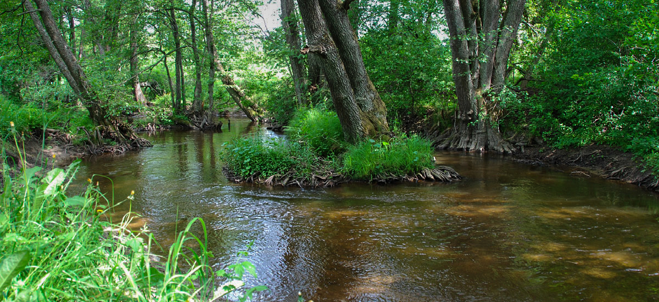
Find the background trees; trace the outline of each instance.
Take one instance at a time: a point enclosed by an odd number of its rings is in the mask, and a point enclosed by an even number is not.
[[[438,147],[468,150],[515,152],[514,146],[540,140],[557,148],[600,143],[622,146],[650,158],[659,152],[657,145],[657,31],[657,2],[633,1],[519,0],[493,1],[430,0],[344,1],[340,7],[333,1],[282,2],[283,27],[263,31],[251,22],[258,3],[250,1],[232,2],[217,0],[160,0],[147,3],[130,0],[73,0],[49,3],[52,13],[51,29],[58,29],[67,57],[77,60],[81,70],[73,73],[58,50],[50,52],[33,22],[27,5],[18,0],[0,3],[0,70],[0,100],[3,106],[2,123],[23,115],[26,130],[42,127],[45,121],[51,127],[97,129],[91,124],[108,124],[100,119],[132,121],[137,128],[155,124],[184,123],[187,115],[193,127],[204,128],[217,123],[217,111],[238,110],[255,120],[264,115],[285,124],[299,106],[319,106],[347,114],[343,117],[355,140],[365,135],[387,132],[387,125],[398,130],[421,132],[438,139]],[[88,115],[95,103],[104,114]],[[310,22],[305,16],[311,11],[319,21]],[[328,89],[336,85],[344,87],[341,93]],[[309,55],[299,52],[308,44]],[[60,65],[50,54],[60,55]]]

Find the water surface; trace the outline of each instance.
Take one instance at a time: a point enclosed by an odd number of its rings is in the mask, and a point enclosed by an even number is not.
[[[118,156],[95,157],[83,163],[78,179],[85,179],[96,173],[113,178],[116,200],[122,199],[135,190],[135,201],[120,206],[120,212],[130,208],[143,216],[132,224],[137,228],[146,224],[160,242],[167,244],[173,240],[175,231],[184,227],[192,217],[202,217],[207,223],[214,266],[219,269],[238,260],[236,254],[253,241],[254,245],[247,258],[257,266],[259,280],[248,279],[248,285],[265,284],[270,290],[259,295],[256,301],[296,301],[297,291],[303,291],[305,298],[322,301],[659,301],[659,199],[657,195],[627,184],[571,174],[569,168],[542,167],[520,164],[503,157],[441,152],[436,155],[438,163],[451,166],[467,178],[457,183],[349,184],[327,189],[274,188],[229,183],[222,174],[219,154],[223,142],[260,129],[243,120],[232,120],[232,127],[220,133],[186,132],[166,132],[148,136],[155,147]],[[103,190],[109,190],[111,183],[100,179]]]

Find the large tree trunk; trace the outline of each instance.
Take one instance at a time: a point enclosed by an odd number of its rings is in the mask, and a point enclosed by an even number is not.
[[[51,56],[73,90],[80,98],[85,106],[88,110],[90,117],[97,125],[101,126],[100,132],[102,132],[105,138],[109,138],[130,149],[143,147],[152,145],[149,142],[136,136],[130,128],[120,121],[109,117],[105,109],[100,103],[97,96],[88,82],[85,74],[76,59],[68,45],[64,40],[56,24],[49,6],[45,0],[35,0],[38,9],[35,9],[30,1],[24,1],[25,10],[28,12],[36,28]]]
[[[196,28],[194,15],[195,13],[197,3],[196,0],[192,0],[192,3],[190,9],[189,14],[191,33],[191,45],[193,52],[193,57],[195,65],[195,83],[193,105],[193,111],[198,113],[203,111],[203,104],[201,94],[202,94],[201,71],[201,62],[198,49],[196,42]]]
[[[368,76],[363,60],[357,37],[351,26],[346,7],[342,5],[337,5],[333,0],[319,0],[320,6],[327,22],[328,27],[332,37],[338,49],[349,78],[351,86],[354,92],[356,102],[362,112],[362,123],[366,136],[372,136],[383,133],[388,133],[389,129],[386,117],[387,112],[385,104],[380,97],[378,92]]]
[[[441,138],[439,148],[479,151],[491,150],[499,152],[513,152],[515,147],[503,140],[498,129],[492,126],[493,118],[497,113],[491,97],[501,92],[507,75],[505,74],[509,55],[524,10],[525,0],[508,0],[505,6],[507,10],[502,14],[499,1],[444,0],[444,7],[451,40],[450,44],[452,56],[453,75],[458,101],[457,124]]]
[[[342,126],[345,139],[349,142],[355,143],[362,139],[365,135],[364,127],[362,124],[361,112],[355,100],[354,94],[343,63],[334,42],[330,37],[317,0],[298,0],[298,3],[306,31],[309,45],[309,56],[314,57],[319,61],[327,79],[334,106]]]
[[[281,7],[282,13],[281,17],[286,37],[286,41],[290,52],[289,57],[290,66],[295,88],[296,96],[299,104],[306,104],[307,102],[304,91],[304,87],[308,85],[304,82],[305,77],[303,69],[304,64],[299,56],[299,51],[301,48],[301,44],[299,36],[298,24],[297,19],[294,13],[294,4],[293,0],[281,0]]]

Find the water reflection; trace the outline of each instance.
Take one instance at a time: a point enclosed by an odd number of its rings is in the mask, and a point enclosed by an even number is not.
[[[642,301],[659,299],[659,230],[656,213],[659,203],[657,196],[629,185],[592,178],[581,178],[570,174],[568,168],[551,168],[522,165],[496,156],[474,156],[457,153],[437,153],[438,162],[452,166],[467,178],[463,181],[451,184],[411,183],[388,186],[372,184],[348,184],[329,189],[272,188],[228,183],[222,173],[218,155],[223,143],[246,133],[260,130],[246,121],[233,119],[231,128],[221,133],[171,132],[151,135],[154,147],[140,152],[96,158],[86,162],[78,176],[84,180],[94,172],[112,177],[118,200],[135,190],[136,198],[131,207],[143,216],[136,224],[136,228],[146,221],[158,240],[167,244],[192,217],[202,217],[207,223],[216,270],[236,260],[235,255],[254,239],[254,247],[248,259],[258,267],[259,280],[248,280],[253,284],[267,284],[271,290],[258,296],[262,301],[295,301],[298,290],[315,301],[555,301],[568,300],[611,301]],[[101,186],[108,191],[111,183],[101,179]],[[129,204],[120,207],[127,212]]]

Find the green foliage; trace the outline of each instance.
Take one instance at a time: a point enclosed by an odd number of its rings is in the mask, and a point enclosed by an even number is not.
[[[212,255],[206,248],[208,240],[204,221],[197,218],[191,221],[183,231],[179,233],[164,262],[154,261],[151,246],[157,246],[152,235],[144,229],[138,231],[129,228],[133,213],[128,213],[118,224],[111,221],[114,200],[108,200],[92,182],[81,196],[71,196],[66,193],[79,164],[78,160],[66,170],[57,168],[42,174],[40,166],[20,171],[15,179],[9,172],[7,164],[3,164],[2,177],[4,184],[0,194],[0,254],[4,256],[0,261],[0,296],[9,301],[48,301],[52,300],[85,301],[184,301],[193,299],[208,300],[218,298],[242,286],[234,281],[242,280],[244,270],[256,275],[252,265],[246,262],[230,266],[226,270],[215,272],[208,261]],[[265,287],[261,286],[245,290],[243,301]],[[228,280],[217,291],[213,291],[216,278]],[[190,230],[197,223],[203,230],[203,236],[198,236]],[[133,200],[131,194],[126,200]]]
[[[300,139],[307,143],[314,152],[323,157],[339,154],[345,151],[347,144],[343,137],[343,133],[340,122],[336,113],[318,108],[312,108],[308,109],[301,109],[297,111],[286,129],[286,133],[294,140]]]
[[[643,157],[659,176],[659,167],[656,163],[656,155],[659,150],[659,78],[659,66],[656,59],[659,55],[659,38],[656,25],[659,2],[635,1],[599,1],[569,2],[548,12],[544,23],[554,28],[547,37],[550,41],[546,56],[536,68],[535,80],[530,83],[533,91],[538,91],[522,101],[512,101],[507,104],[508,114],[503,122],[509,130],[524,125],[535,135],[540,136],[553,146],[560,148],[579,146],[595,143],[618,146]]]
[[[403,136],[394,139],[390,142],[383,141],[377,142],[371,139],[350,147],[345,154],[343,160],[343,166],[342,170],[344,174],[354,179],[371,180],[378,177],[392,174],[396,176],[413,175],[420,172],[424,168],[434,168],[433,152],[434,150],[430,141],[414,135],[410,137]]]
[[[223,160],[227,165],[230,171],[243,178],[247,178],[253,176],[267,177],[275,175],[281,176],[288,174],[293,177],[309,178],[313,172],[327,169],[328,162],[324,161],[312,152],[307,145],[302,144],[298,142],[288,142],[284,140],[273,138],[264,138],[257,136],[242,138],[238,138],[230,142],[224,144],[224,148],[221,154]]]
[[[370,77],[386,105],[390,119],[412,116],[424,118],[429,109],[439,111],[452,112],[456,106],[454,88],[451,71],[451,55],[448,42],[440,39],[431,31],[435,23],[431,25],[425,22],[425,16],[416,16],[413,10],[418,9],[433,10],[420,1],[414,1],[407,4],[401,4],[402,9],[410,9],[409,16],[402,15],[398,25],[394,28],[378,28],[369,30],[360,40],[364,61]],[[432,11],[427,11],[423,13],[432,13]]]

